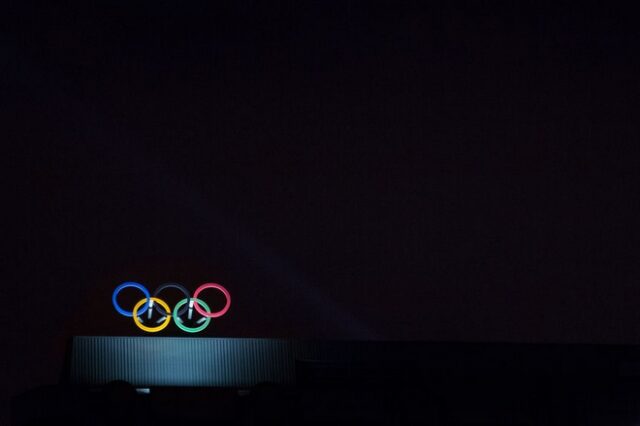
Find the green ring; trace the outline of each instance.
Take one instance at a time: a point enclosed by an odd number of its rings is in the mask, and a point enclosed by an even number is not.
[[[206,318],[204,323],[197,327],[192,328],[186,326],[181,323],[181,320],[178,315],[178,310],[190,299],[184,298],[174,306],[173,316],[175,324],[182,330],[189,333],[197,333],[205,329],[209,325],[211,318],[204,317]],[[200,299],[196,299],[192,298],[192,300],[197,300],[198,304],[204,307],[206,311],[210,313],[211,311],[208,305]]]

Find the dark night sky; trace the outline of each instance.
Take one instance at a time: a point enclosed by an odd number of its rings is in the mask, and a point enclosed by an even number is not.
[[[109,296],[119,282],[136,279],[152,288],[166,281],[179,281],[192,289],[206,281],[222,282],[234,295],[231,311],[208,329],[206,336],[403,339],[552,342],[640,342],[639,150],[637,24],[625,11],[564,6],[466,4],[421,6],[396,2],[373,6],[365,2],[244,2],[223,6],[161,2],[113,5],[10,7],[3,15],[10,19],[0,41],[0,81],[3,152],[5,279],[2,285],[3,368],[12,392],[56,380],[66,339],[75,334],[138,335],[132,323],[113,312]],[[180,335],[172,325],[164,335]]]

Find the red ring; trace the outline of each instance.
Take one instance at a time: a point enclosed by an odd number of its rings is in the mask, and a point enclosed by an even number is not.
[[[223,316],[227,312],[229,308],[231,303],[231,299],[230,294],[222,285],[215,283],[206,283],[198,287],[193,295],[194,303],[194,307],[199,314],[205,317],[210,318],[215,318]],[[209,288],[214,288],[220,290],[225,296],[227,300],[226,304],[221,310],[217,312],[213,312],[209,313],[200,306],[197,300],[200,292]]]

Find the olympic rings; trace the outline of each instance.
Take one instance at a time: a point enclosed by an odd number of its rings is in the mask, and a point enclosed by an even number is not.
[[[205,317],[211,318],[215,318],[220,317],[226,313],[230,307],[231,299],[229,292],[225,288],[219,284],[215,283],[207,283],[200,286],[195,292],[193,297],[196,299],[194,305],[195,308],[198,313]],[[210,288],[214,288],[220,290],[225,296],[227,301],[224,307],[220,311],[213,313],[207,312],[201,308],[198,302],[198,297],[201,291]]]
[[[146,332],[153,333],[158,332],[166,328],[173,318],[175,324],[180,330],[190,333],[197,333],[205,329],[210,323],[212,318],[217,318],[223,316],[229,310],[231,299],[229,292],[220,284],[212,283],[205,283],[198,287],[192,297],[184,286],[177,283],[167,283],[160,286],[156,289],[152,296],[145,286],[136,282],[125,282],[116,287],[112,295],[112,303],[117,312],[126,317],[132,317],[137,327]],[[198,297],[202,290],[214,288],[222,292],[227,300],[225,305],[219,312],[212,312],[208,304]],[[136,302],[132,311],[125,311],[116,300],[119,294],[124,288],[134,288],[144,293],[144,298]],[[166,302],[157,296],[168,287],[178,289],[185,297],[176,304],[172,310]],[[194,308],[202,318],[193,321],[198,325],[193,327],[187,326],[181,317],[187,313],[189,322],[192,322],[192,313]],[[160,316],[153,326],[144,324],[147,320],[151,322],[154,312]],[[146,317],[141,316],[147,311]]]
[[[188,300],[191,297],[187,289],[183,286],[177,283],[166,283],[157,288],[153,295],[155,298],[164,290],[168,288],[175,288],[181,291],[185,296]],[[165,311],[160,307],[158,307],[159,313],[164,316],[169,315],[172,313],[169,311]],[[188,309],[187,305],[180,313],[180,315],[184,314]]]
[[[143,292],[146,298],[147,302],[143,308],[139,313],[141,314],[145,312],[149,307],[150,295],[147,289],[142,285],[138,283],[134,282],[124,282],[117,287],[114,291],[112,297],[112,302],[116,310],[122,315],[128,317],[132,317],[134,312],[123,310],[119,305],[117,301],[117,295],[125,288],[130,288],[128,287],[136,288]]]
[[[147,299],[142,299],[133,307],[133,318],[136,325],[141,329],[145,331],[153,333],[158,332],[166,328],[171,320],[171,316],[167,315],[161,325],[156,327],[150,327],[143,325],[139,318],[137,314],[138,308],[146,302],[148,303]],[[170,310],[169,306],[163,301],[155,297],[151,297],[151,301],[155,302],[162,306],[165,310],[165,312],[169,312]]]
[[[196,333],[201,331],[205,329],[209,324],[211,322],[211,318],[203,317],[204,321],[200,326],[196,327],[189,327],[185,326],[179,316],[179,310],[181,306],[186,305],[189,310],[191,305],[196,301],[206,308],[206,312],[211,312],[209,307],[204,301],[193,298],[190,299],[184,299],[177,303],[174,309],[173,315],[175,324],[182,330],[186,332],[192,333]],[[187,306],[187,301],[191,302]]]

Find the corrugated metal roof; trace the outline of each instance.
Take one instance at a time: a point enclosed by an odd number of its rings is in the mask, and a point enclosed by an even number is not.
[[[270,382],[284,384],[293,382],[295,365],[291,342],[271,339],[192,338],[150,337],[87,337],[74,337],[71,353],[69,379],[72,384],[103,384],[115,380],[123,380],[138,386],[218,386],[223,387],[252,385],[263,382]]]

